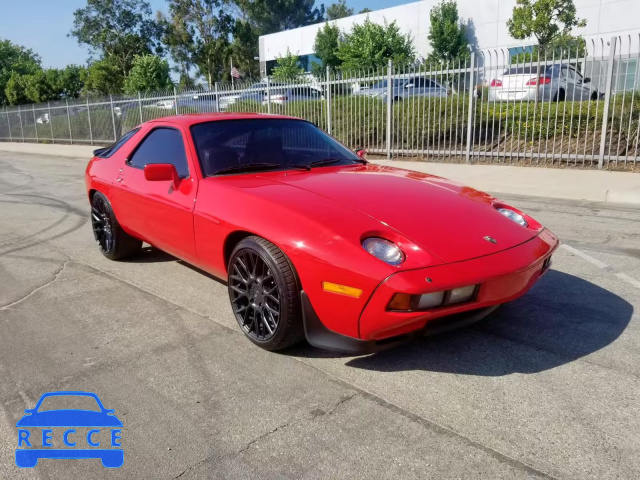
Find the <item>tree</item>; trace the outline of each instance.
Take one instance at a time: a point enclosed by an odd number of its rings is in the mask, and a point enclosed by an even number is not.
[[[272,73],[274,80],[284,82],[293,80],[304,73],[304,69],[300,65],[297,55],[292,54],[288,49],[285,56],[277,58],[277,64],[274,68]]]
[[[185,43],[189,58],[189,62],[197,67],[198,73],[206,79],[210,87],[214,82],[229,77],[229,61],[230,45],[229,38],[232,32],[233,24],[233,19],[228,10],[227,0],[168,0],[170,17],[170,23],[173,29],[183,29],[181,36],[190,43]]]
[[[93,63],[87,69],[84,91],[87,95],[88,93],[105,95],[122,92],[124,79],[119,68],[112,59],[107,58]]]
[[[125,93],[132,94],[139,92],[145,92],[165,89],[172,85],[170,77],[170,68],[168,62],[155,55],[145,54],[147,55],[139,55],[134,58],[133,64],[128,76],[125,78],[124,87]]]
[[[190,88],[194,82],[191,76],[191,71],[194,66],[193,53],[194,48],[193,39],[185,24],[179,18],[173,17],[171,19],[158,10],[156,18],[161,32],[161,41],[166,47],[170,56],[176,65],[172,70],[179,74],[180,81],[178,85]]]
[[[58,94],[61,99],[74,99],[79,97],[84,87],[87,76],[87,69],[84,67],[76,65],[70,65],[60,70],[54,70],[55,74],[57,77],[54,84]]]
[[[242,73],[244,77],[253,78],[258,78],[260,74],[259,62],[254,59],[259,56],[259,37],[256,29],[249,21],[241,19],[236,19],[233,29],[233,40],[231,44],[231,54],[233,57],[235,67]]]
[[[41,69],[40,60],[39,56],[31,50],[18,45],[14,44],[8,40],[0,40],[0,106],[5,106],[12,102],[8,98],[5,92],[9,81],[13,74],[20,76],[33,74]],[[15,89],[18,85],[19,80],[14,80],[12,87],[12,96],[17,93]]]
[[[24,104],[29,102],[29,100],[26,93],[28,76],[13,72],[10,76],[6,84],[4,92],[6,96],[7,103],[14,106]]]
[[[354,9],[347,7],[346,0],[337,0],[337,2],[330,5],[326,9],[326,16],[327,20],[334,20],[350,16],[354,14]]]
[[[536,37],[540,53],[544,56],[546,49],[557,39],[570,37],[573,28],[586,26],[586,21],[578,18],[576,8],[572,0],[517,0],[511,18],[506,22],[510,34],[513,38],[521,40]]]
[[[327,23],[317,32],[314,47],[315,55],[321,60],[321,64],[315,69],[321,69],[323,73],[327,66],[332,69],[338,68],[341,62],[337,54],[340,40],[340,31],[336,24]]]
[[[321,22],[324,18],[324,6],[314,7],[315,0],[255,0],[251,1],[243,0],[235,0],[244,11],[247,18],[257,30],[258,34],[262,35],[295,28]]]
[[[120,71],[120,75],[124,78],[132,67],[134,56],[139,54],[152,53],[161,53],[161,45],[157,42],[160,32],[157,22],[151,17],[152,10],[148,2],[144,0],[87,0],[87,6],[74,12],[74,19],[73,28],[69,35],[76,38],[81,45],[86,45],[101,58],[109,58]]]
[[[465,37],[466,31],[466,27],[460,22],[457,5],[455,0],[443,0],[441,3],[433,7],[430,12],[430,31],[428,37],[433,51],[429,54],[429,60],[435,62],[440,63],[455,62],[460,60],[464,60],[469,57],[468,42]]]
[[[361,14],[368,13],[372,12],[372,10],[368,8],[365,8],[361,10],[357,13]]]
[[[408,35],[401,34],[395,21],[390,24],[381,25],[373,23],[367,18],[363,24],[353,26],[351,33],[345,35],[343,40],[340,44],[337,54],[342,63],[342,68],[351,69],[377,69],[386,66],[389,59],[393,60],[394,64],[401,65],[414,61],[415,54],[411,39]]]
[[[29,102],[40,103],[58,99],[59,95],[57,87],[57,70],[53,69],[46,70],[41,70],[32,75],[24,76],[25,94]]]

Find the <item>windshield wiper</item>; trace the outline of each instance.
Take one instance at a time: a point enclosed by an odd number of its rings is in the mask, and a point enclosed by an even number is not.
[[[342,159],[338,158],[326,158],[324,159],[315,161],[310,163],[306,165],[307,168],[311,168],[319,166],[328,165],[334,164],[342,161]]]
[[[245,171],[260,170],[274,168],[280,168],[282,165],[278,163],[254,163],[252,164],[246,164],[233,166],[221,169],[215,172],[214,171],[214,175],[237,172]]]

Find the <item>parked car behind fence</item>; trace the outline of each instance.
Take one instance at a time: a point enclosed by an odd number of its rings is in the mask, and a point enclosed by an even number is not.
[[[574,101],[597,100],[599,96],[597,90],[591,84],[591,79],[582,75],[572,64],[558,63],[550,65],[519,65],[509,68],[501,75],[491,81],[489,88],[489,101],[535,101],[536,97],[542,101],[563,101],[567,100]]]

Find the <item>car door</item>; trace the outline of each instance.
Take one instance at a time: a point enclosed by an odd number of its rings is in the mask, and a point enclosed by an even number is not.
[[[566,67],[566,78],[567,84],[566,95],[566,99],[572,101],[580,99],[580,91],[576,83],[575,70],[570,67]]]
[[[197,186],[197,181],[194,173],[195,163],[188,161],[185,146],[186,133],[179,128],[165,125],[151,128],[125,161],[116,178],[114,184],[112,203],[116,217],[125,228],[152,245],[186,260],[192,260],[196,257],[193,226],[193,212]],[[173,181],[149,181],[145,179],[144,168],[147,164],[173,163],[181,180],[175,186]]]
[[[575,79],[575,84],[576,92],[575,99],[582,101],[589,100],[591,92],[589,84],[584,84],[584,79],[582,75],[579,71],[572,69]]]
[[[570,76],[569,69],[567,66],[563,65],[561,68],[560,81],[560,88],[564,89],[565,95],[565,100],[573,100],[574,90],[574,85],[573,81]]]

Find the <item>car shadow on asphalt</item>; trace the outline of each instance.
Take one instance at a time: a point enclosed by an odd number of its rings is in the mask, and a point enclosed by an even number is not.
[[[192,270],[225,286],[228,284],[226,282],[199,268],[175,257],[170,254],[163,251],[152,246],[145,246],[141,249],[140,253],[132,257],[122,260],[123,262],[136,263],[152,263],[175,262]]]
[[[123,262],[132,263],[151,263],[172,262],[176,262],[179,260],[177,258],[163,251],[151,246],[144,246],[139,253],[134,256],[122,260]]]
[[[385,372],[417,370],[480,376],[500,376],[515,373],[536,373],[564,365],[604,348],[614,342],[626,328],[633,314],[633,306],[617,295],[578,277],[552,269],[529,293],[514,302],[504,305],[488,318],[469,328],[431,337],[424,337],[402,346],[375,354],[351,359],[346,364],[354,368]],[[296,355],[311,357],[330,357],[332,354],[310,352],[311,348],[296,351]]]

